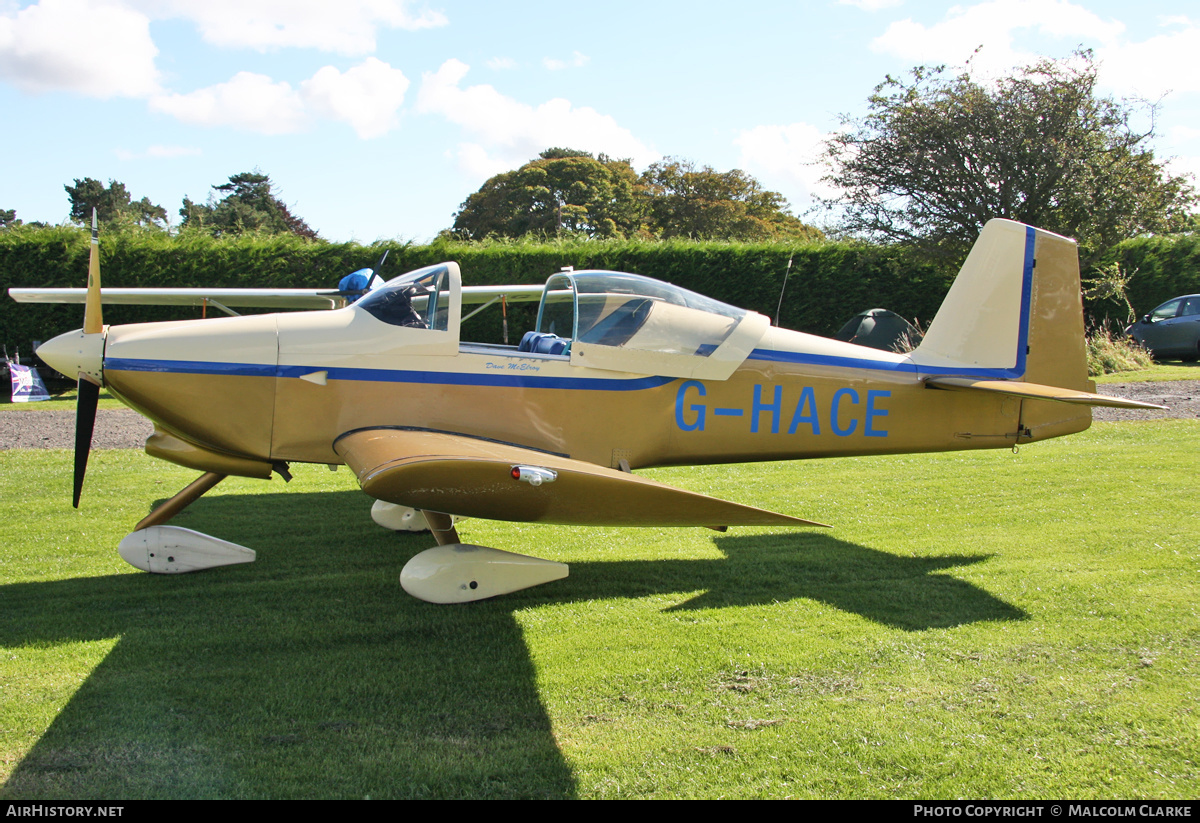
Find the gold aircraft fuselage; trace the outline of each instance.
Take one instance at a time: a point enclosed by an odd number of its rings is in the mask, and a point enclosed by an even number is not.
[[[338,464],[334,440],[356,430],[390,427],[456,434],[496,441],[614,468],[769,460],[1001,447],[1082,430],[1091,423],[1086,407],[994,394],[931,390],[925,381],[933,372],[914,364],[911,358],[775,328],[769,329],[728,379],[719,380],[626,373],[577,365],[568,357],[518,352],[515,348],[446,342],[447,332],[387,326],[353,307],[326,313],[272,315],[109,328],[103,378],[110,391],[152,419],[161,430],[203,450],[251,461],[256,470],[227,472],[266,476],[273,461]],[[1067,387],[1088,390],[1086,375],[1075,375]],[[196,457],[195,468],[229,469],[229,464],[210,465]]]

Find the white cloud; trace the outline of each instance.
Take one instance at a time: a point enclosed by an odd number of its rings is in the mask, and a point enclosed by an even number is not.
[[[340,0],[336,3],[320,0],[172,0],[165,4],[160,0],[135,0],[157,17],[183,17],[195,23],[205,41],[221,47],[250,48],[265,51],[282,47],[309,48],[350,55],[368,54],[376,49],[376,31],[380,28],[416,30],[446,25],[447,20],[441,13],[424,10],[413,13],[407,0]]]
[[[740,149],[739,165],[759,179],[767,188],[780,191],[787,197],[796,211],[802,211],[815,204],[815,197],[832,197],[836,192],[820,179],[827,172],[820,160],[827,134],[814,126],[804,123],[795,123],[788,125],[762,125],[740,133],[734,142]]]
[[[401,71],[371,56],[361,64],[342,73],[330,65],[322,68],[310,79],[300,84],[303,100],[314,114],[349,123],[363,140],[379,137],[398,126],[398,112],[410,83]]]
[[[185,123],[207,126],[228,126],[265,134],[280,134],[297,132],[308,126],[309,118],[300,95],[287,82],[276,82],[264,75],[240,71],[229,82],[215,85],[186,94],[167,94],[151,98],[150,109],[172,115]]]
[[[496,71],[513,69],[517,67],[517,63],[514,59],[506,57],[497,57],[488,60],[486,64],[489,69]]]
[[[476,136],[476,141],[460,147],[459,159],[463,169],[478,169],[499,164],[501,169],[512,168],[526,162],[548,147],[559,146],[633,159],[636,165],[644,165],[660,157],[612,118],[587,107],[574,107],[568,100],[556,98],[534,107],[502,94],[490,85],[459,86],[470,67],[454,58],[445,62],[436,72],[423,74],[416,105],[420,112],[440,114]]]
[[[376,49],[376,33],[381,29],[418,30],[447,24],[444,14],[421,9],[412,12],[409,0],[341,0],[337,4],[321,0],[43,0],[19,10],[14,3],[0,3],[0,78],[28,92],[66,90],[97,98],[158,96],[155,107],[165,111],[212,109],[203,99],[223,95],[232,104],[250,94],[259,99],[265,92],[261,87],[252,92],[247,78],[190,95],[162,95],[155,60],[159,52],[149,32],[151,19],[183,18],[192,22],[206,41],[217,46],[251,48],[263,51],[286,47],[314,49],[345,54],[368,54]],[[366,82],[385,94],[384,109],[396,94],[397,79],[393,76],[380,85],[381,73],[377,69],[361,72],[352,80],[341,81],[346,92]],[[376,133],[382,127],[360,113],[352,114],[340,107],[335,115],[348,121],[360,132]],[[251,111],[236,118],[243,122],[256,120]],[[277,131],[295,129],[293,117]],[[285,94],[268,95],[277,107]]]
[[[979,45],[984,46],[973,62],[974,68],[984,74],[992,74],[1034,61],[1038,55],[1020,50],[1014,45],[1014,34],[1021,30],[1033,30],[1039,34],[1073,42],[1093,40],[1103,44],[1113,44],[1126,28],[1119,21],[1102,19],[1083,7],[1065,0],[989,0],[969,7],[953,6],[941,21],[928,27],[909,19],[893,22],[883,34],[870,43],[873,50],[898,56],[917,62],[961,65]]]
[[[485,180],[495,175],[512,169],[515,164],[498,157],[490,155],[484,147],[474,143],[460,143],[457,148],[456,155],[459,167],[464,173],[473,178]],[[522,163],[531,158],[526,158],[518,162]]]
[[[284,134],[302,131],[321,118],[347,122],[363,140],[379,137],[398,126],[398,113],[410,83],[403,73],[377,58],[371,57],[343,73],[332,66],[325,66],[295,89],[288,83],[250,72],[240,72],[229,81],[185,94],[161,94],[150,101],[150,109],[168,114],[184,122],[204,126],[225,126],[265,134]]]
[[[1040,55],[1017,46],[1019,35],[1035,34],[1056,39],[1069,49],[1081,44],[1095,49],[1102,84],[1122,94],[1134,94],[1154,100],[1170,92],[1182,93],[1200,91],[1200,72],[1195,71],[1195,59],[1200,50],[1200,25],[1181,15],[1159,18],[1164,33],[1133,43],[1125,37],[1125,25],[1117,20],[1105,20],[1079,5],[1065,0],[990,0],[970,6],[953,6],[941,21],[927,27],[910,19],[894,22],[870,44],[873,50],[905,58],[916,63],[962,65],[977,46],[984,46],[972,62],[972,72],[982,76],[994,76],[1035,61]]]
[[[543,59],[543,65],[548,69],[554,71],[561,70],[567,68],[577,68],[586,65],[591,58],[577,51],[574,51],[571,60],[563,60],[547,57]]]
[[[1200,28],[1189,21],[1171,20],[1168,25],[1184,25],[1181,29],[1153,37],[1138,43],[1121,43],[1098,49],[1097,56],[1101,62],[1101,78],[1107,84],[1126,94],[1135,94],[1154,99],[1168,92],[1200,92],[1200,74],[1196,70],[1196,57],[1200,52]]]
[[[1200,139],[1200,128],[1180,125],[1170,128],[1167,132],[1167,136],[1173,143],[1183,143],[1195,140]]]
[[[838,0],[839,4],[854,6],[865,11],[872,12],[887,8],[896,6],[901,4],[904,0]]]
[[[18,11],[7,9],[0,13],[0,77],[27,92],[66,90],[97,98],[149,96],[158,90],[158,73],[154,61],[158,51],[149,34],[149,19],[143,14],[104,0],[44,0]]]

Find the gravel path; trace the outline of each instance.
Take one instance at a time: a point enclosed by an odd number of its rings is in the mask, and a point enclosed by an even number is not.
[[[1200,419],[1200,380],[1117,383],[1100,385],[1096,393],[1168,406],[1163,410],[1142,411],[1101,407],[1093,407],[1093,419],[1099,421],[1145,420],[1170,418],[1181,419]]]
[[[0,450],[24,448],[74,448],[75,412],[68,410],[0,410]],[[149,420],[131,409],[102,409],[98,411],[93,437],[93,449],[141,448],[154,429]]]
[[[1094,419],[1100,421],[1117,421],[1173,418],[1200,419],[1200,380],[1164,382],[1142,382],[1103,385],[1097,390],[1102,394],[1161,404],[1170,407],[1164,410],[1150,411],[1130,410],[1096,407],[1093,411]],[[32,410],[0,410],[0,450],[27,448],[74,448],[74,412],[63,410],[42,411]],[[153,427],[147,419],[129,409],[101,409],[98,414],[93,443],[94,449],[142,448]]]

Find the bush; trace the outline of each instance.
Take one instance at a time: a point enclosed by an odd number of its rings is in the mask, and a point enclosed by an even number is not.
[[[1145,369],[1154,365],[1153,359],[1148,351],[1121,333],[1114,334],[1110,325],[1106,323],[1090,332],[1086,340],[1086,350],[1089,376],[1099,376],[1104,374]]]

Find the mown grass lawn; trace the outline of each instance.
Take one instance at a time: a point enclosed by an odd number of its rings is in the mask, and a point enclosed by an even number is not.
[[[1166,361],[1150,368],[1124,372],[1117,372],[1093,378],[1098,384],[1103,384],[1154,381],[1194,380],[1200,379],[1200,363],[1185,363],[1177,361]]]
[[[70,456],[65,452],[0,452],[0,775],[3,798],[642,797],[1196,798],[1198,789],[1200,519],[1195,516],[1200,424],[1186,421],[1098,424],[1084,435],[1002,451],[649,471],[673,484],[834,524],[833,530],[582,529],[464,521],[463,540],[570,562],[569,579],[500,599],[464,606],[432,606],[407,597],[396,581],[402,564],[432,541],[378,530],[349,472],[299,466],[294,483],[228,480],[175,521],[258,549],[256,564],[176,577],[143,575],[120,561],[114,546],[153,502],[173,494],[195,475],[132,451],[94,452],[80,512],[69,506]]]

